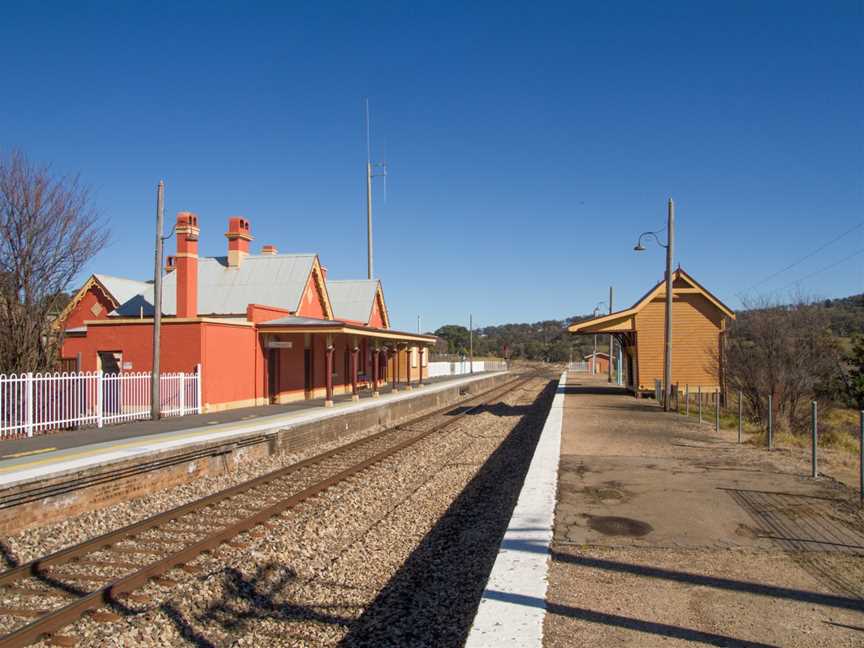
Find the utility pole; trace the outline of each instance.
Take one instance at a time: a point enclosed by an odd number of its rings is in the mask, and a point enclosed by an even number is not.
[[[672,271],[674,248],[674,204],[671,197],[668,202],[667,238],[666,273],[666,301],[664,375],[664,408],[666,412],[670,411],[670,401],[672,370],[672,321],[673,287]]]
[[[473,314],[469,314],[469,358],[470,372],[473,376],[474,371],[473,370]]]
[[[421,332],[421,315],[418,314],[417,317],[417,333],[420,334]]]
[[[613,341],[614,339],[613,334],[610,333],[609,338],[609,347],[608,354],[609,352],[608,365],[608,382],[612,384],[612,377],[613,373],[612,369],[613,357]],[[611,314],[613,311],[613,288],[614,287],[610,286],[609,291],[609,313]]]
[[[371,150],[370,133],[369,102],[367,97],[365,102],[366,114],[366,129],[367,151],[367,163],[366,167],[367,175],[366,181],[367,197],[367,277],[370,281],[373,277],[373,241],[372,218],[372,173]]]
[[[373,252],[372,200],[372,183],[374,177],[384,177],[384,203],[386,204],[387,191],[386,186],[387,166],[386,161],[378,163],[373,163],[371,157],[371,138],[370,123],[369,102],[368,97],[365,100],[365,114],[367,153],[366,174],[367,214],[367,278],[372,279],[374,275]],[[378,166],[382,171],[376,174],[373,169]]]
[[[153,356],[151,378],[151,419],[157,421],[160,417],[160,346],[161,324],[162,290],[163,239],[164,201],[164,182],[160,180],[157,189],[156,222],[155,256],[154,271]]]

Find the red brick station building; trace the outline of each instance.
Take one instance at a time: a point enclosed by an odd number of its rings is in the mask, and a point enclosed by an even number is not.
[[[166,258],[163,292],[160,366],[162,372],[202,372],[202,411],[207,411],[325,397],[325,404],[332,404],[334,394],[352,393],[356,399],[361,389],[371,389],[374,397],[383,382],[402,388],[422,381],[434,337],[391,330],[381,283],[377,280],[331,280],[316,254],[280,254],[273,245],[264,245],[258,255],[250,254],[251,228],[247,218],[229,217],[226,256],[198,258],[199,222],[195,213],[179,212],[176,224],[177,254]],[[79,290],[58,320],[65,334],[62,349],[64,364],[82,371],[150,371],[152,367],[153,283],[95,274]]]

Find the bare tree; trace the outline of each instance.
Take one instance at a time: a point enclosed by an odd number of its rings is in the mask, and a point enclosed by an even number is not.
[[[107,241],[108,233],[91,205],[88,189],[80,184],[78,178],[53,177],[48,167],[33,164],[20,152],[0,157],[0,372],[6,373],[52,369],[56,363],[61,338],[52,328],[52,316],[59,310],[72,281],[90,259]]]
[[[829,327],[829,318],[823,309],[800,298],[796,303],[781,306],[764,300],[748,304],[730,329],[724,345],[723,365],[728,388],[742,393],[751,416],[760,421],[766,421],[768,409],[768,396],[772,395],[774,419],[779,426],[796,432],[806,428],[808,405],[811,400],[821,400],[826,391],[825,387],[836,378],[840,353]]]

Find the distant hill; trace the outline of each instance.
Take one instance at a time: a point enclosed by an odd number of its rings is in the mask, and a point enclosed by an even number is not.
[[[571,336],[566,333],[566,327],[573,322],[589,319],[591,315],[576,315],[560,320],[548,320],[531,323],[514,323],[483,327],[475,330],[474,341],[474,355],[504,356],[507,352],[511,357],[555,362],[568,360],[572,349],[574,361],[589,353],[593,347],[593,336]],[[839,337],[847,338],[856,333],[864,333],[864,293],[847,297],[820,301],[815,304],[826,310],[832,332]],[[440,353],[467,354],[469,343],[468,328],[458,325],[445,325],[434,332],[442,340],[438,349]],[[598,336],[598,350],[606,350],[608,336]],[[747,311],[738,311],[739,317],[746,317]]]
[[[490,355],[502,357],[506,354],[514,358],[555,362],[568,360],[572,351],[574,360],[581,359],[583,355],[591,352],[593,341],[591,336],[571,336],[566,333],[566,328],[570,323],[591,317],[582,315],[560,320],[548,320],[531,323],[513,323],[479,328],[474,331],[474,355]],[[435,334],[442,342],[438,349],[440,353],[459,354],[467,354],[469,343],[469,333],[467,328],[457,325],[447,325],[436,330]],[[607,345],[605,336],[599,336],[598,350],[606,350]]]

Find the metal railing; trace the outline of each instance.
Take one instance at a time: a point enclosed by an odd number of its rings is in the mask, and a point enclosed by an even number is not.
[[[22,437],[87,426],[96,426],[150,418],[151,408],[151,374],[143,372],[108,374],[96,372],[35,373],[0,375],[0,438]],[[166,373],[160,375],[160,415],[165,416],[179,416],[201,413],[201,373],[199,364],[195,373]]]
[[[587,361],[582,361],[578,362],[570,362],[568,365],[568,370],[572,372],[592,372],[591,363]]]
[[[464,375],[472,373],[472,368],[471,363],[467,360],[455,362],[430,362],[423,372],[430,378],[445,376],[451,376]],[[475,360],[473,363],[473,372],[478,373],[507,370],[507,365],[506,361]]]

